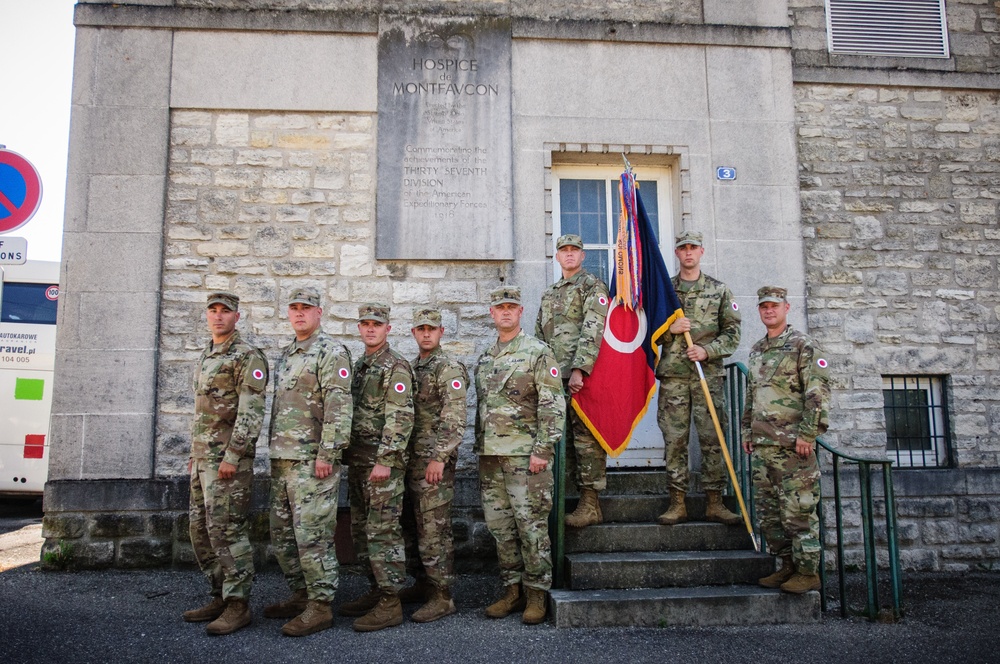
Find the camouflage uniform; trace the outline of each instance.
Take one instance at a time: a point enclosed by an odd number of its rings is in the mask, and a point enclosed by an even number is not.
[[[556,357],[563,380],[564,393],[569,404],[568,380],[573,369],[581,369],[586,377],[591,373],[602,341],[608,306],[608,290],[603,281],[582,269],[569,278],[563,278],[548,288],[543,295],[536,322],[535,336],[548,344]],[[600,492],[606,488],[606,452],[573,409],[568,407],[568,415],[573,435],[573,448],[567,459],[575,468],[575,479],[578,488],[590,488]]]
[[[525,587],[546,591],[552,586],[552,564],[547,519],[552,506],[553,477],[550,464],[544,471],[534,474],[529,471],[529,457],[533,455],[551,462],[555,445],[561,437],[565,420],[565,404],[557,361],[547,345],[521,331],[507,344],[495,343],[478,360],[475,377],[478,400],[476,424],[476,453],[480,455],[480,476],[482,500],[487,527],[496,540],[502,582],[507,587],[521,582]]]
[[[407,469],[407,517],[403,522],[408,564],[416,577],[425,577],[438,588],[447,588],[452,584],[454,553],[451,513],[451,506],[454,495],[454,477],[459,448],[466,426],[466,400],[468,377],[464,365],[449,358],[439,346],[425,358],[417,358],[413,364],[415,376],[414,424],[409,443],[409,461]],[[426,481],[427,466],[431,460],[445,463],[443,479],[434,486]]]
[[[293,592],[306,589],[309,601],[332,602],[339,580],[339,568],[334,542],[339,492],[341,457],[349,442],[353,411],[350,392],[351,357],[347,349],[321,330],[316,330],[308,339],[294,341],[285,348],[275,367],[275,387],[270,426],[270,449],[272,484],[270,525],[272,545],[289,587]],[[316,460],[332,464],[334,472],[322,479],[315,476]]]
[[[194,376],[195,412],[192,434],[190,489],[190,535],[196,559],[210,582],[212,595],[224,598],[245,599],[249,597],[254,574],[253,558],[247,522],[251,496],[255,445],[263,422],[268,369],[266,358],[262,352],[242,339],[237,330],[227,340],[217,345],[210,342],[202,353]],[[223,460],[237,467],[236,473],[231,479],[218,479],[218,468]]]
[[[664,438],[669,488],[684,492],[689,491],[689,441],[692,413],[702,455],[701,470],[702,488],[707,491],[721,491],[726,487],[727,479],[719,439],[709,412],[695,364],[685,355],[688,347],[684,334],[674,335],[668,332],[662,337],[661,356],[656,368],[656,376],[660,381],[657,420]],[[733,294],[726,285],[702,272],[696,282],[684,282],[676,275],[672,280],[686,317],[691,320],[691,336],[694,344],[702,347],[709,355],[701,364],[722,428],[726,427],[723,386],[724,374],[723,361],[739,347],[741,317]]]
[[[401,526],[407,456],[407,446],[413,427],[413,375],[408,362],[386,344],[372,355],[366,354],[355,363],[352,387],[354,415],[350,446],[344,459],[349,467],[348,480],[354,547],[359,563],[374,579],[376,585],[383,591],[398,593],[406,581],[405,550]],[[369,477],[376,463],[390,468],[390,478],[383,482],[371,483]]]
[[[744,441],[752,441],[754,449],[751,459],[756,507],[761,533],[766,539],[772,554],[781,557],[790,557],[801,574],[818,574],[820,558],[819,524],[817,510],[820,494],[820,472],[815,452],[804,459],[796,455],[795,442],[798,437],[811,444],[827,429],[830,394],[826,361],[812,339],[789,325],[782,334],[774,338],[765,337],[754,345],[749,355],[749,381],[741,427]]]

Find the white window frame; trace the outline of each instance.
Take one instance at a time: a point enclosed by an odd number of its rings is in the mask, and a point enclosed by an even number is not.
[[[888,443],[889,426],[888,417],[886,423],[887,445],[886,453],[889,458],[895,460],[898,467],[911,468],[934,468],[947,467],[949,463],[949,428],[946,398],[943,385],[944,380],[942,376],[926,375],[883,375],[882,380],[883,390],[898,391],[922,391],[927,393],[928,429],[930,447],[926,450],[912,450],[890,449]]]
[[[561,179],[605,180],[606,186],[606,220],[608,224],[608,244],[585,244],[584,248],[586,252],[602,251],[607,252],[609,267],[613,265],[613,253],[618,224],[618,218],[612,218],[613,203],[612,196],[618,197],[618,183],[623,167],[570,164],[552,164],[552,239],[551,252],[555,253],[555,242],[561,234]],[[674,169],[670,166],[644,166],[635,166],[634,171],[638,182],[655,181],[657,185],[658,232],[660,248],[668,267],[673,273],[673,238],[675,234],[674,207]],[[561,276],[560,266],[553,260],[553,278],[557,281]],[[596,275],[607,281],[611,275]]]

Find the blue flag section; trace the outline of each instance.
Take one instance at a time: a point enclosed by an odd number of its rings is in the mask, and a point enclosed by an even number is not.
[[[622,174],[621,188],[623,217],[620,223],[615,273],[611,281],[611,304],[608,312],[603,340],[593,371],[581,391],[572,397],[573,408],[611,457],[617,457],[626,449],[633,431],[645,414],[656,388],[655,368],[659,358],[658,340],[667,332],[671,323],[683,315],[681,304],[674,289],[631,172]],[[630,293],[619,294],[619,281]]]
[[[654,371],[659,358],[659,349],[657,342],[667,331],[670,325],[678,318],[683,317],[682,306],[674,288],[639,193],[637,188],[636,193],[637,226],[642,264],[641,280],[642,288],[642,298],[640,304],[649,322],[649,330],[643,346],[650,368]],[[612,301],[615,296],[613,278],[611,289]]]

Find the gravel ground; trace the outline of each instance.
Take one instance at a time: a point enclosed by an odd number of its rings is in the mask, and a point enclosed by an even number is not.
[[[880,624],[863,618],[843,618],[833,609],[814,625],[707,628],[658,628],[556,629],[549,624],[526,627],[514,616],[499,622],[482,617],[482,608],[501,592],[496,576],[468,575],[459,577],[453,592],[460,613],[424,626],[406,620],[402,626],[364,635],[352,632],[349,618],[337,618],[333,629],[297,640],[280,635],[281,621],[261,618],[262,606],[287,595],[280,573],[271,567],[258,575],[251,604],[255,615],[253,625],[228,637],[207,637],[203,625],[183,623],[181,613],[206,601],[206,583],[198,571],[164,569],[135,571],[43,572],[37,566],[39,511],[37,506],[5,509],[0,504],[0,560],[8,563],[0,568],[0,664],[27,662],[163,662],[194,661],[259,662],[490,662],[666,662],[677,663],[898,662],[971,663],[1000,661],[995,642],[1000,629],[1000,574],[985,572],[965,574],[915,574],[904,577],[904,619]],[[366,580],[348,571],[343,577],[337,602],[353,599],[367,588]],[[859,577],[850,579],[851,606],[861,608],[864,596]],[[407,616],[418,607],[407,606]]]
[[[332,629],[300,640],[280,636],[280,621],[260,618],[261,606],[285,596],[283,580],[275,569],[259,574],[251,604],[255,614],[253,625],[229,637],[207,637],[201,625],[183,623],[180,613],[205,601],[205,582],[197,571],[170,570],[81,572],[42,572],[31,564],[0,573],[0,662],[43,662],[206,661],[224,658],[226,662],[263,661],[301,662],[326,661],[377,662],[531,662],[535,661],[680,662],[997,662],[999,658],[994,648],[1000,625],[1000,575],[991,573],[918,575],[905,578],[906,616],[898,623],[874,623],[862,618],[843,619],[831,611],[816,625],[711,628],[613,629],[556,629],[550,625],[524,627],[516,617],[495,621],[484,618],[480,610],[500,591],[496,578],[477,575],[460,576],[454,591],[460,613],[434,623],[421,625],[407,621],[402,626],[368,634],[353,633],[348,618],[338,618]],[[366,588],[365,580],[353,574],[343,578],[337,602],[353,598]]]

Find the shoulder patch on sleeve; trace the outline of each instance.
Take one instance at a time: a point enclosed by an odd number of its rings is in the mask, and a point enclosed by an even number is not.
[[[252,389],[262,391],[266,388],[267,376],[267,366],[266,362],[256,355],[252,355],[245,375],[244,382]]]
[[[552,366],[549,370],[550,375],[557,378],[559,377],[559,370],[556,366]]]
[[[738,311],[739,309],[739,307],[736,301],[732,301],[731,306],[734,311]]]
[[[828,367],[828,363],[826,359],[822,358],[818,358],[816,361],[817,366],[821,368],[821,369],[825,369]]]
[[[394,391],[400,394],[405,393],[407,388],[403,382],[396,382],[393,387]]]

